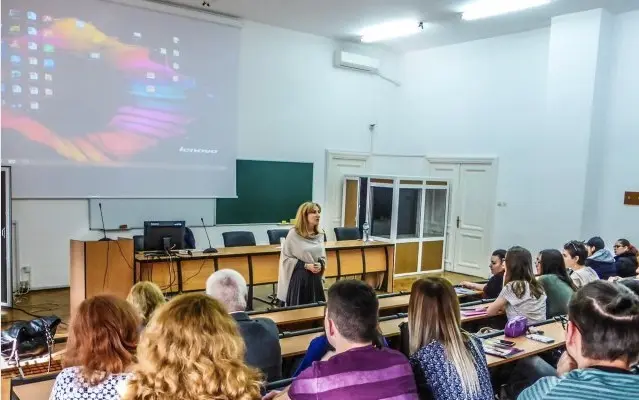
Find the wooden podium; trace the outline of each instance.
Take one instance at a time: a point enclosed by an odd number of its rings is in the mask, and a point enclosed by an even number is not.
[[[126,297],[133,284],[133,273],[134,247],[132,239],[121,238],[111,241],[84,241],[70,240],[70,315],[74,315],[76,309],[83,300],[98,294],[106,293],[113,294],[122,298]]]

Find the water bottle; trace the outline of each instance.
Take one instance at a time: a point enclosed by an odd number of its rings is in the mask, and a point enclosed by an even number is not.
[[[363,238],[365,242],[369,242],[370,240],[370,227],[368,222],[366,221],[363,225]]]

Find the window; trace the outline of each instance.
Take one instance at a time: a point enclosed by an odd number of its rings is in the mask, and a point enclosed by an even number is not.
[[[391,217],[392,211],[393,187],[371,186],[371,236],[386,238],[391,238]]]
[[[427,238],[438,237],[444,237],[446,218],[447,189],[443,188],[441,189],[425,189],[425,197],[424,226],[423,237]]]
[[[421,188],[400,188],[399,191],[398,218],[397,227],[397,239],[418,238],[420,234],[421,208]]]

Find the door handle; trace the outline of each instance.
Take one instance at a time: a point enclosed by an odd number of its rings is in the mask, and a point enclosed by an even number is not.
[[[456,225],[458,229],[460,226],[460,224],[461,220],[459,216],[457,216]]]

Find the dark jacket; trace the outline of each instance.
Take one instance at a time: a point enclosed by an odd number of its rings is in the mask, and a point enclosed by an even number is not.
[[[614,257],[610,250],[605,249],[598,250],[591,256],[586,259],[585,265],[592,268],[596,272],[599,277],[599,279],[606,280],[610,277],[617,276]]]
[[[633,277],[637,275],[637,271],[638,265],[637,255],[631,252],[626,252],[620,255],[615,256],[615,263],[617,275],[621,277]]]
[[[265,318],[259,318],[251,319],[246,312],[239,312],[231,314],[238,324],[240,330],[246,346],[246,363],[251,366],[260,369],[265,375],[266,380],[270,382],[282,379],[282,359],[278,328],[272,320]]]

